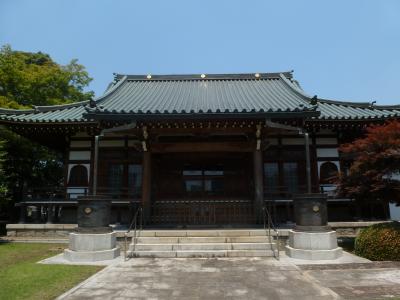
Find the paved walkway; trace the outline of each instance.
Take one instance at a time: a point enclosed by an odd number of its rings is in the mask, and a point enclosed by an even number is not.
[[[60,297],[59,299],[196,299],[272,299],[276,300],[283,299],[373,299],[390,298],[394,296],[400,296],[400,265],[350,264],[344,265],[307,265],[297,266],[289,262],[277,261],[272,258],[230,258],[208,259],[151,259],[141,258],[118,263],[111,265]]]

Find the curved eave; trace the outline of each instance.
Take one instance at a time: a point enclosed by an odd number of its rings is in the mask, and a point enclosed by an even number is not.
[[[279,112],[240,112],[218,113],[201,113],[197,112],[189,113],[123,113],[103,112],[94,114],[90,113],[85,115],[94,119],[109,120],[148,120],[183,119],[232,119],[230,118],[249,119],[274,118],[311,118],[319,115],[319,112],[315,111],[293,111],[289,112],[285,111]]]
[[[125,76],[122,76],[120,80],[112,86],[106,90],[106,92],[102,95],[94,99],[94,103],[95,101],[97,105],[98,104],[100,103],[104,100],[108,98],[107,97],[114,93],[117,89],[127,81],[128,76],[124,75]]]
[[[306,93],[298,86],[291,81],[289,77],[289,80],[284,74],[280,74],[280,77],[287,86],[298,95],[304,99],[309,101],[312,97]]]
[[[14,124],[15,125],[86,125],[96,125],[99,123],[96,121],[68,121],[69,120],[61,121],[55,121],[57,122],[51,121],[25,121],[17,120],[19,121],[13,120],[8,120],[0,119],[0,125]]]

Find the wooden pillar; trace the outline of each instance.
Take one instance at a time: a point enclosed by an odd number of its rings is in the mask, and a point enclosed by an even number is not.
[[[254,173],[254,205],[256,221],[258,223],[262,223],[263,221],[263,207],[264,203],[263,186],[263,166],[262,151],[256,149],[253,153]]]
[[[143,163],[142,167],[143,169],[143,173],[142,190],[142,206],[144,211],[143,211],[146,222],[146,224],[149,220],[151,214],[150,209],[151,211],[151,153],[148,151],[144,151],[143,154]]]

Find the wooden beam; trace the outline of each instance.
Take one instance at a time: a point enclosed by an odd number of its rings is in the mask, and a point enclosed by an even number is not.
[[[209,128],[206,126],[202,127],[198,127],[190,124],[188,124],[184,127],[170,127],[172,128],[165,127],[161,128],[157,127],[151,127],[152,134],[157,135],[162,135],[185,134],[193,134],[206,133],[210,135],[217,134],[245,134],[254,132],[254,125],[237,125],[234,127],[222,124],[218,127]]]
[[[217,142],[213,143],[211,142],[198,143],[195,142],[191,143],[151,143],[151,151],[155,153],[176,152],[251,152],[254,148],[254,144],[247,142]]]

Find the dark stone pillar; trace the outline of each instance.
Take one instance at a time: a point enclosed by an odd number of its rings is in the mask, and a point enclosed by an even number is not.
[[[104,233],[111,232],[112,228],[110,227],[111,203],[111,199],[105,196],[97,195],[99,196],[86,196],[78,197],[77,220],[78,226],[76,231],[84,233]]]
[[[143,167],[142,196],[142,204],[144,216],[146,222],[149,222],[150,217],[151,213],[151,153],[147,151],[143,152],[143,164],[142,169]]]
[[[19,223],[22,224],[26,223],[26,205],[24,203],[20,203],[20,208]]]
[[[253,152],[254,172],[254,205],[256,221],[257,223],[261,223],[263,219],[263,207],[264,203],[263,186],[263,167],[262,152],[258,150],[257,150]]]
[[[47,211],[47,218],[46,223],[48,224],[52,224],[54,223],[55,215],[55,209],[54,205],[49,205],[46,207]]]
[[[294,195],[294,216],[296,225],[294,229],[298,231],[317,232],[324,231],[328,231],[331,229],[327,224],[328,220],[327,209],[327,196],[324,194],[303,194],[299,195]]]

